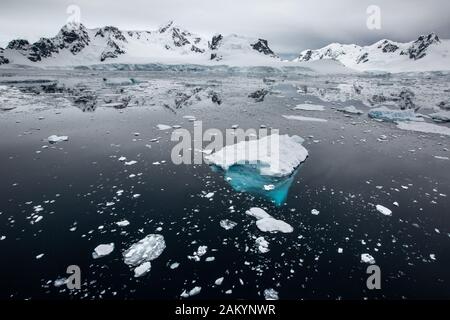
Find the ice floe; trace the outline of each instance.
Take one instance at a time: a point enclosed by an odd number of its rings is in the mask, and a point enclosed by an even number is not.
[[[433,113],[429,115],[434,121],[439,122],[450,122],[450,111],[441,111],[439,112]]]
[[[392,214],[392,211],[389,209],[381,205],[376,205],[376,207],[377,211],[378,211],[384,215],[389,216],[393,215]]]
[[[220,226],[226,230],[230,230],[234,228],[237,224],[237,223],[228,219],[225,219],[220,221]]]
[[[279,300],[278,292],[275,290],[271,288],[269,289],[265,289],[264,292],[264,296],[265,300]]]
[[[92,254],[92,257],[95,259],[101,258],[110,254],[114,251],[114,243],[109,243],[111,244],[101,244],[97,246]]]
[[[163,124],[159,124],[158,123],[157,128],[162,131],[172,129],[172,126],[167,125]]]
[[[450,136],[450,128],[443,126],[430,123],[422,122],[401,122],[397,124],[398,129],[413,131],[427,133],[437,134]]]
[[[214,284],[218,286],[222,285],[224,278],[225,277],[221,277],[217,279],[216,279],[214,283],[216,283]]]
[[[372,109],[368,112],[368,116],[371,118],[389,122],[406,121],[424,121],[423,118],[418,118],[414,111],[410,109],[406,110],[394,110],[390,109],[385,106],[381,107]]]
[[[188,292],[185,289],[181,295],[182,298],[187,298],[193,296],[194,296],[200,293],[201,289],[201,287],[199,286],[197,286],[195,287]]]
[[[317,122],[327,122],[327,120],[326,119],[310,117],[301,116],[291,115],[282,115],[285,119],[292,120],[302,121]]]
[[[374,257],[367,253],[363,253],[365,254],[361,254],[361,262],[370,264],[374,264],[376,263]]]
[[[150,234],[136,243],[133,244],[123,253],[124,261],[127,265],[133,266],[137,266],[141,264],[155,259],[159,257],[162,253],[166,247],[165,241],[163,236],[158,234]]]

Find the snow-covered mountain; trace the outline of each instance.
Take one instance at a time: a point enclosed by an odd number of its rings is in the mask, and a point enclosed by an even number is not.
[[[270,49],[266,40],[249,38],[235,35],[225,36],[218,34],[211,39],[206,39],[169,22],[157,30],[151,31],[124,31],[112,26],[92,29],[88,29],[82,24],[64,26],[54,38],[42,38],[33,44],[23,39],[12,40],[5,49],[0,48],[0,64],[19,64],[24,65],[47,66],[87,65],[103,63],[213,63],[226,63],[237,61],[241,62],[248,61],[259,62],[279,60],[278,56]]]
[[[370,70],[375,70],[395,72],[408,71],[421,71],[450,70],[450,40],[446,40],[440,39],[436,34],[421,35],[417,40],[405,43],[395,42],[390,40],[384,39],[368,46],[361,46],[353,44],[345,44],[333,43],[320,49],[314,50],[309,49],[302,52],[294,61],[299,62],[312,61],[326,59],[332,59],[340,62],[350,68],[363,71]]]

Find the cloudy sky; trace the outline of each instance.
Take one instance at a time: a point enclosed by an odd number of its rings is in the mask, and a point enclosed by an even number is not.
[[[34,41],[43,36],[47,37],[55,35],[68,18],[67,9],[69,5],[77,5],[81,12],[81,22],[89,28],[111,25],[127,30],[152,30],[169,20],[173,20],[178,24],[192,32],[207,36],[217,33],[234,33],[268,39],[270,45],[276,52],[284,54],[296,54],[305,49],[321,47],[331,42],[369,44],[383,38],[388,38],[399,41],[409,41],[415,39],[420,34],[434,31],[442,38],[450,38],[450,1],[446,0],[310,0],[144,0],[27,0],[0,0],[0,46],[4,47],[12,38],[23,38]],[[368,15],[366,11],[369,5],[377,5],[381,10],[381,30],[369,30],[366,25]]]

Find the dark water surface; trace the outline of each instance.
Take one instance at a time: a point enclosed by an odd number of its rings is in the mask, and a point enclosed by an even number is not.
[[[400,131],[392,124],[370,120],[367,115],[347,116],[330,108],[351,104],[368,111],[359,101],[320,101],[320,96],[297,93],[295,86],[310,80],[302,76],[274,77],[275,84],[267,84],[261,75],[181,75],[154,73],[91,74],[55,72],[24,74],[4,73],[0,79],[19,89],[16,109],[0,112],[0,237],[5,237],[0,243],[0,298],[75,298],[178,299],[182,292],[200,285],[201,293],[191,299],[264,299],[263,290],[274,287],[281,299],[450,298],[450,162],[433,156],[449,157],[449,136]],[[285,202],[278,206],[265,196],[238,191],[224,179],[224,174],[206,165],[173,165],[170,155],[175,142],[169,141],[172,130],[158,131],[156,124],[178,125],[191,131],[194,124],[186,119],[188,114],[202,121],[203,129],[217,128],[223,131],[235,124],[245,129],[266,126],[304,138],[309,157],[293,177]],[[151,272],[140,278],[134,278],[133,270],[123,262],[122,251],[152,232],[165,237],[166,248],[160,257],[152,261]],[[290,224],[295,230],[291,233],[263,233],[255,226],[255,219],[245,214],[250,207],[262,207],[273,216]],[[366,264],[361,262],[362,253],[371,253],[382,272],[382,290],[369,291],[366,286]],[[54,286],[54,281],[65,276],[68,265],[79,265],[82,273],[82,288],[78,291]],[[105,258],[93,259],[92,253],[97,244],[115,243],[115,250]],[[292,106],[307,101],[324,105],[325,111],[292,111]],[[282,114],[293,114],[328,119],[324,123],[287,120]],[[131,103],[122,109],[105,106],[111,94],[115,100],[131,96]],[[128,85],[106,85],[103,79],[134,77],[139,83]],[[58,83],[57,89],[22,82],[27,79],[49,79]],[[199,263],[187,258],[201,245],[209,246],[206,254]],[[270,251],[264,254],[258,251],[254,240],[261,235],[268,241]],[[70,136],[68,141],[50,145],[45,139],[52,134]],[[95,104],[75,102],[85,92],[96,93]],[[248,94],[266,88],[269,92],[260,103]],[[232,230],[226,230],[219,225],[224,218],[238,223]],[[392,210],[392,216],[384,216],[374,208],[378,203]],[[41,221],[35,222],[33,206],[43,207]],[[117,159],[122,156],[138,163],[128,166]],[[130,226],[120,227],[115,223],[124,219],[130,221]],[[327,77],[313,80],[326,87]],[[214,280],[225,277],[222,286],[214,285]],[[169,267],[175,262],[181,264],[175,270]],[[212,198],[203,197],[208,192],[215,192]],[[319,216],[311,214],[312,209],[320,210]],[[387,141],[379,141],[380,135],[386,135]],[[214,261],[206,262],[205,257],[215,257]]]

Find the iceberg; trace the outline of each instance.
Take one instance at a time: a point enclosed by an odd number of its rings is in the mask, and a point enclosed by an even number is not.
[[[47,138],[48,142],[52,144],[57,143],[63,141],[68,141],[68,136],[62,136],[52,135]]]
[[[275,290],[271,288],[270,289],[266,289],[264,290],[264,294],[265,300],[279,300],[278,292]]]
[[[227,146],[214,153],[205,156],[205,160],[212,165],[213,170],[223,170],[226,181],[231,185],[233,189],[239,192],[245,192],[268,198],[278,205],[284,203],[291,185],[301,163],[305,161],[308,155],[308,151],[302,146],[304,140],[297,136],[293,136],[273,134],[256,140],[242,141],[236,144]]]
[[[425,121],[421,118],[417,117],[413,110],[409,109],[410,110],[393,110],[383,106],[378,108],[375,108],[369,111],[368,115],[370,118],[377,119],[388,122],[407,121]]]
[[[367,253],[363,253],[365,254],[361,254],[361,262],[371,264],[375,264],[376,262],[374,258],[374,257]]]
[[[317,122],[327,122],[327,120],[325,119],[310,117],[299,116],[293,115],[282,115],[285,119],[292,120],[302,121]]]
[[[145,262],[134,269],[134,276],[136,277],[140,277],[148,273],[151,269],[151,263],[147,261],[148,262]]]
[[[443,126],[430,123],[423,122],[417,123],[419,122],[403,122],[396,124],[399,129],[419,132],[426,133],[430,133],[450,136],[450,128]]]
[[[138,266],[144,263],[144,262],[148,262],[157,258],[160,256],[166,247],[163,235],[155,234],[149,234],[144,238],[136,243],[133,244],[123,253],[124,261],[127,265],[134,266]]]
[[[383,215],[390,216],[392,215],[392,211],[389,209],[381,205],[376,205],[376,207],[377,211],[383,214]]]
[[[297,107],[292,108],[295,110],[314,111],[321,111],[325,110],[325,107],[321,105],[305,104],[299,104],[295,106]]]

